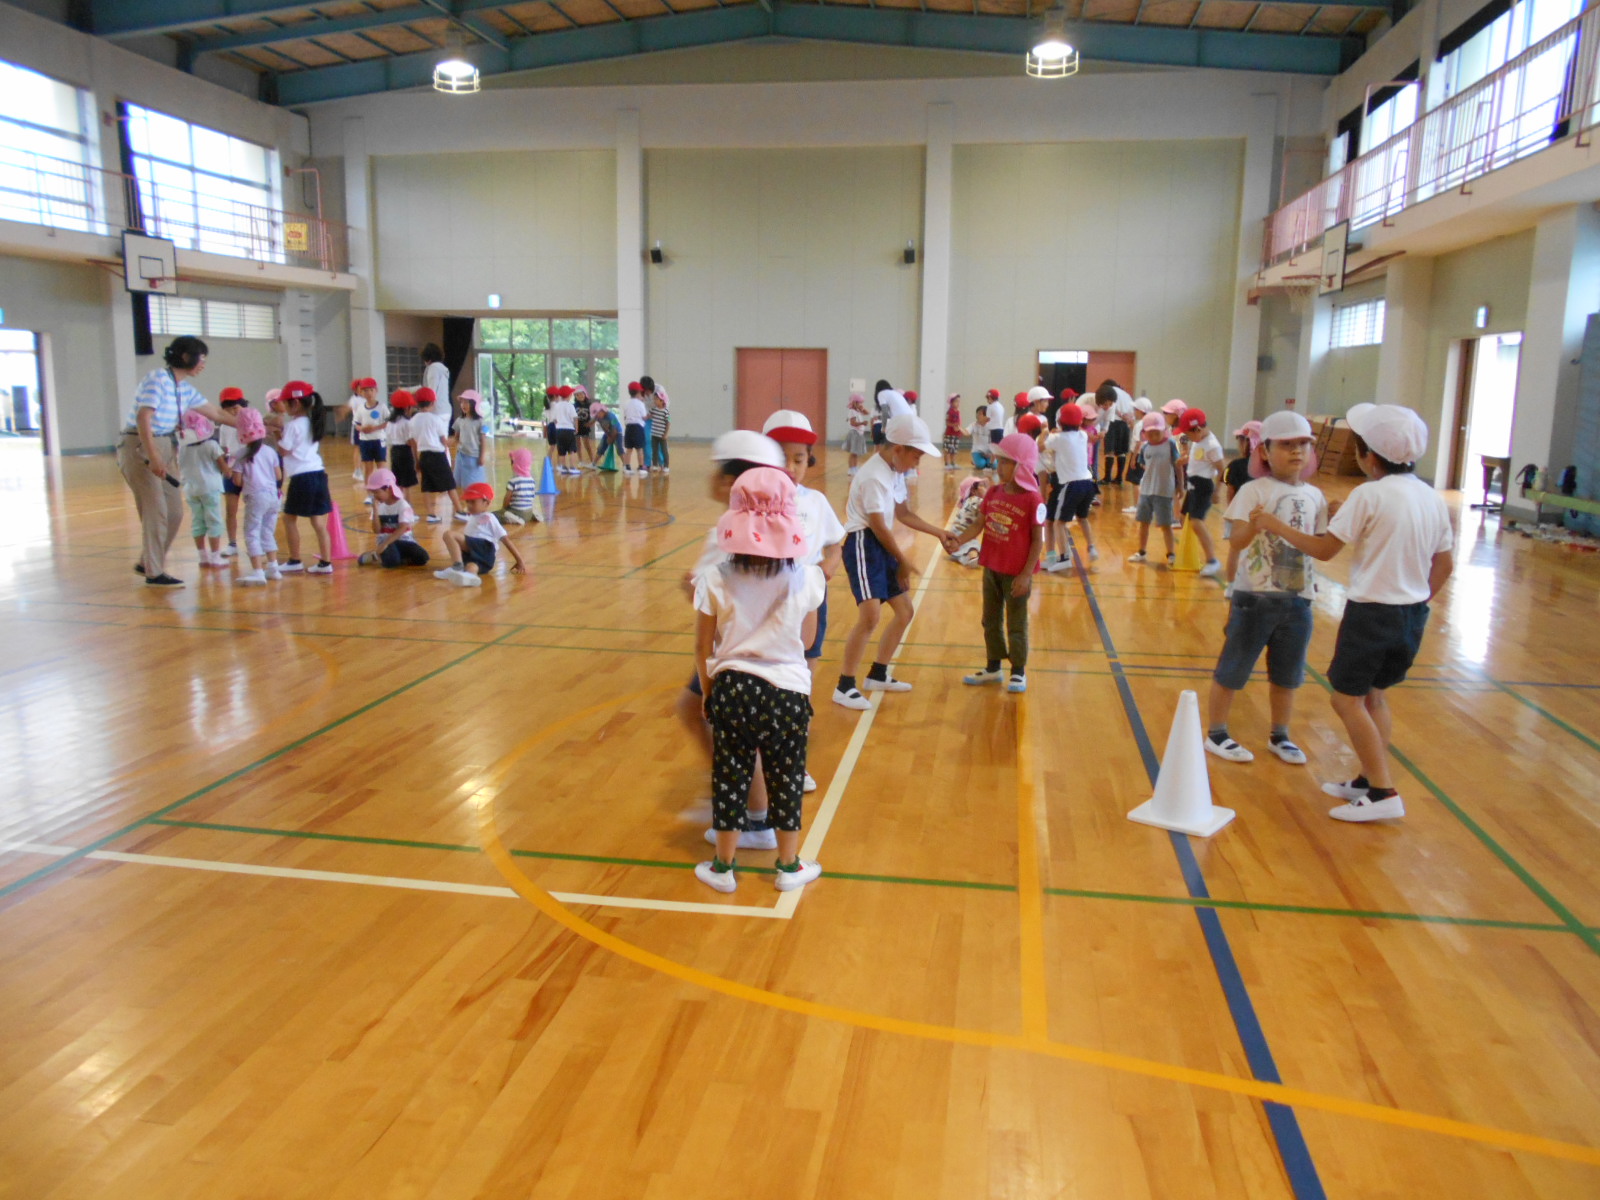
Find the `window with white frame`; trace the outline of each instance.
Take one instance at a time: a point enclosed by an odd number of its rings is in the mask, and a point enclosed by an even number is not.
[[[16,64],[0,61],[0,218],[86,232],[95,231],[100,183],[92,169],[96,149],[92,108],[83,90]]]
[[[283,256],[277,152],[269,148],[133,104],[123,104],[128,154],[146,234],[173,240],[179,247],[263,261],[281,261]]]
[[[158,295],[149,296],[151,333],[158,336],[194,335],[206,338],[248,340],[276,340],[276,310],[273,305]]]
[[[1330,346],[1335,349],[1381,344],[1383,340],[1386,302],[1382,299],[1334,307],[1332,323]]]

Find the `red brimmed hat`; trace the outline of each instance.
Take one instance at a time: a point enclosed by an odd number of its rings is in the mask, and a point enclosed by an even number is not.
[[[369,377],[364,377],[356,382],[356,390],[377,389],[378,384],[375,378]]]
[[[639,394],[643,391],[642,385],[637,381],[630,381],[625,385],[630,395]]]
[[[309,399],[315,392],[314,387],[309,383],[302,381],[289,381],[280,390],[280,399],[284,401]]]
[[[785,409],[779,409],[766,419],[761,432],[779,443],[796,443],[814,446],[818,439],[807,417],[798,411]]]
[[[915,404],[919,398],[918,392],[909,389],[903,392],[904,398],[910,403]]]
[[[237,387],[224,387],[221,392],[219,398],[219,404],[236,403],[244,403],[246,398],[242,389]]]
[[[1035,436],[1046,425],[1043,417],[1033,413],[1029,413],[1020,417],[1017,422],[1017,432],[1030,436]]]
[[[405,409],[414,407],[416,403],[414,395],[408,390],[400,389],[391,393],[389,403],[392,408]]]
[[[470,485],[462,491],[463,500],[492,500],[494,496],[494,488],[486,482],[479,482]]]
[[[1073,402],[1062,406],[1057,415],[1057,422],[1062,429],[1081,429],[1086,415],[1081,407]]]
[[[574,394],[575,390],[572,386],[562,385],[558,390],[558,396],[563,399],[569,398]]]
[[[415,400],[418,405],[434,403],[437,399],[437,395],[433,389],[426,387],[418,387],[413,394]]]
[[[1187,408],[1178,419],[1177,429],[1182,433],[1191,432],[1207,425],[1207,414],[1200,408]]]
[[[997,389],[989,388],[985,394],[986,398],[990,400],[997,400],[1000,398],[1000,394]]]

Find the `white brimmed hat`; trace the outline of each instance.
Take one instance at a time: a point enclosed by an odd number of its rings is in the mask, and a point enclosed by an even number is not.
[[[786,457],[778,443],[764,434],[748,430],[734,430],[724,433],[715,439],[711,448],[710,456],[713,461],[722,462],[738,460],[782,469],[786,466]]]
[[[1273,413],[1258,423],[1259,438],[1263,441],[1284,440],[1310,438],[1314,436],[1312,428],[1308,420],[1298,413],[1284,410]],[[1249,435],[1244,429],[1239,432]]]
[[[926,423],[919,417],[907,413],[890,419],[885,426],[885,438],[891,444],[906,446],[916,449],[925,455],[940,456],[940,451],[933,443],[931,433]]]
[[[799,443],[813,446],[816,442],[817,437],[807,417],[796,410],[780,409],[769,416],[763,425],[762,433],[780,443]]]
[[[1416,462],[1426,450],[1428,442],[1428,427],[1420,416],[1409,408],[1387,404],[1362,403],[1352,407],[1345,417],[1349,426],[1373,452],[1389,462],[1400,465]]]

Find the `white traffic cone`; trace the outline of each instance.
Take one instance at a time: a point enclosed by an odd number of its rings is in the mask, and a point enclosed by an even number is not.
[[[1196,836],[1210,837],[1234,818],[1234,810],[1217,807],[1212,802],[1197,695],[1192,689],[1181,693],[1152,798],[1129,813],[1130,820]]]

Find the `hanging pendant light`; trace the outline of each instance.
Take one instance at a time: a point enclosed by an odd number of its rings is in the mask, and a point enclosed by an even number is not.
[[[475,94],[481,90],[480,71],[468,57],[460,34],[453,31],[446,36],[445,57],[436,64],[433,74],[433,89],[442,93],[453,95]]]
[[[1065,29],[1065,10],[1059,7],[1052,9],[1045,15],[1038,38],[1025,60],[1026,75],[1038,78],[1064,78],[1077,73],[1080,61],[1078,51],[1068,40]]]

